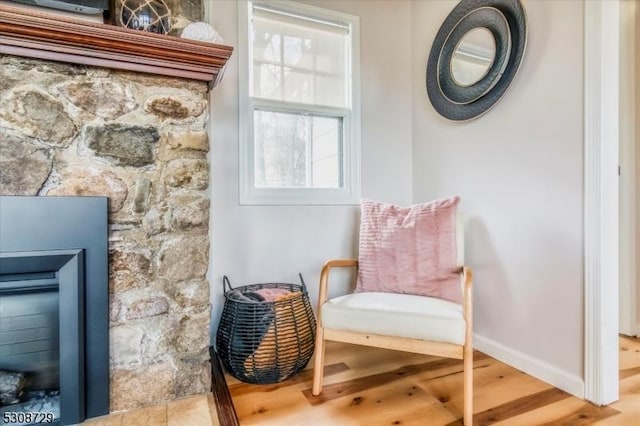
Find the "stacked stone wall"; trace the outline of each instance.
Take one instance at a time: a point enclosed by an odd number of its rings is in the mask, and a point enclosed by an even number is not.
[[[109,196],[109,253],[111,410],[116,411],[174,399],[181,396],[205,392],[211,388],[208,350],[210,313],[209,286],[205,276],[208,268],[209,174],[207,155],[209,148],[206,126],[208,118],[208,96],[206,83],[22,58],[5,55],[0,58],[0,195],[79,196]]]

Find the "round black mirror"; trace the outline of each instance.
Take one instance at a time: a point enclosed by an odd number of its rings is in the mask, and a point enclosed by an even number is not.
[[[456,121],[462,121],[474,118],[488,111],[504,94],[520,66],[526,45],[526,20],[524,10],[519,0],[462,0],[448,16],[437,34],[431,49],[427,65],[426,84],[429,98],[436,111],[444,117]]]

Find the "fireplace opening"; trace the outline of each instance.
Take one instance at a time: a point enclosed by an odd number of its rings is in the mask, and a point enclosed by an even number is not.
[[[79,423],[88,418],[107,414],[109,410],[108,352],[107,215],[106,199],[97,197],[0,197],[0,416],[13,424],[26,425],[45,423],[67,425]]]
[[[0,275],[0,417],[7,413],[16,413],[17,424],[28,424],[28,413],[42,413],[42,417],[54,420],[60,420],[60,353],[58,276],[53,272],[26,274]],[[17,413],[23,414],[19,420]]]
[[[0,411],[12,424],[27,425],[51,421],[67,424],[77,423],[79,419],[84,419],[84,309],[83,305],[84,283],[84,250],[47,250],[30,252],[0,252],[0,380],[0,401],[2,405]],[[64,407],[64,417],[60,413]]]

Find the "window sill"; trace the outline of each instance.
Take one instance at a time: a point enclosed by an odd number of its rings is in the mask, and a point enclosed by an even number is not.
[[[240,194],[240,205],[358,205],[360,201],[360,195],[350,193],[346,190],[332,189],[287,189],[255,188]]]

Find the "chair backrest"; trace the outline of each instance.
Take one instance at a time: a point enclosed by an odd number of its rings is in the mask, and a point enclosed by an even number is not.
[[[464,266],[465,257],[464,256],[464,230],[466,218],[465,219],[464,215],[458,212],[456,218],[456,252],[457,250],[456,266],[460,267]]]

